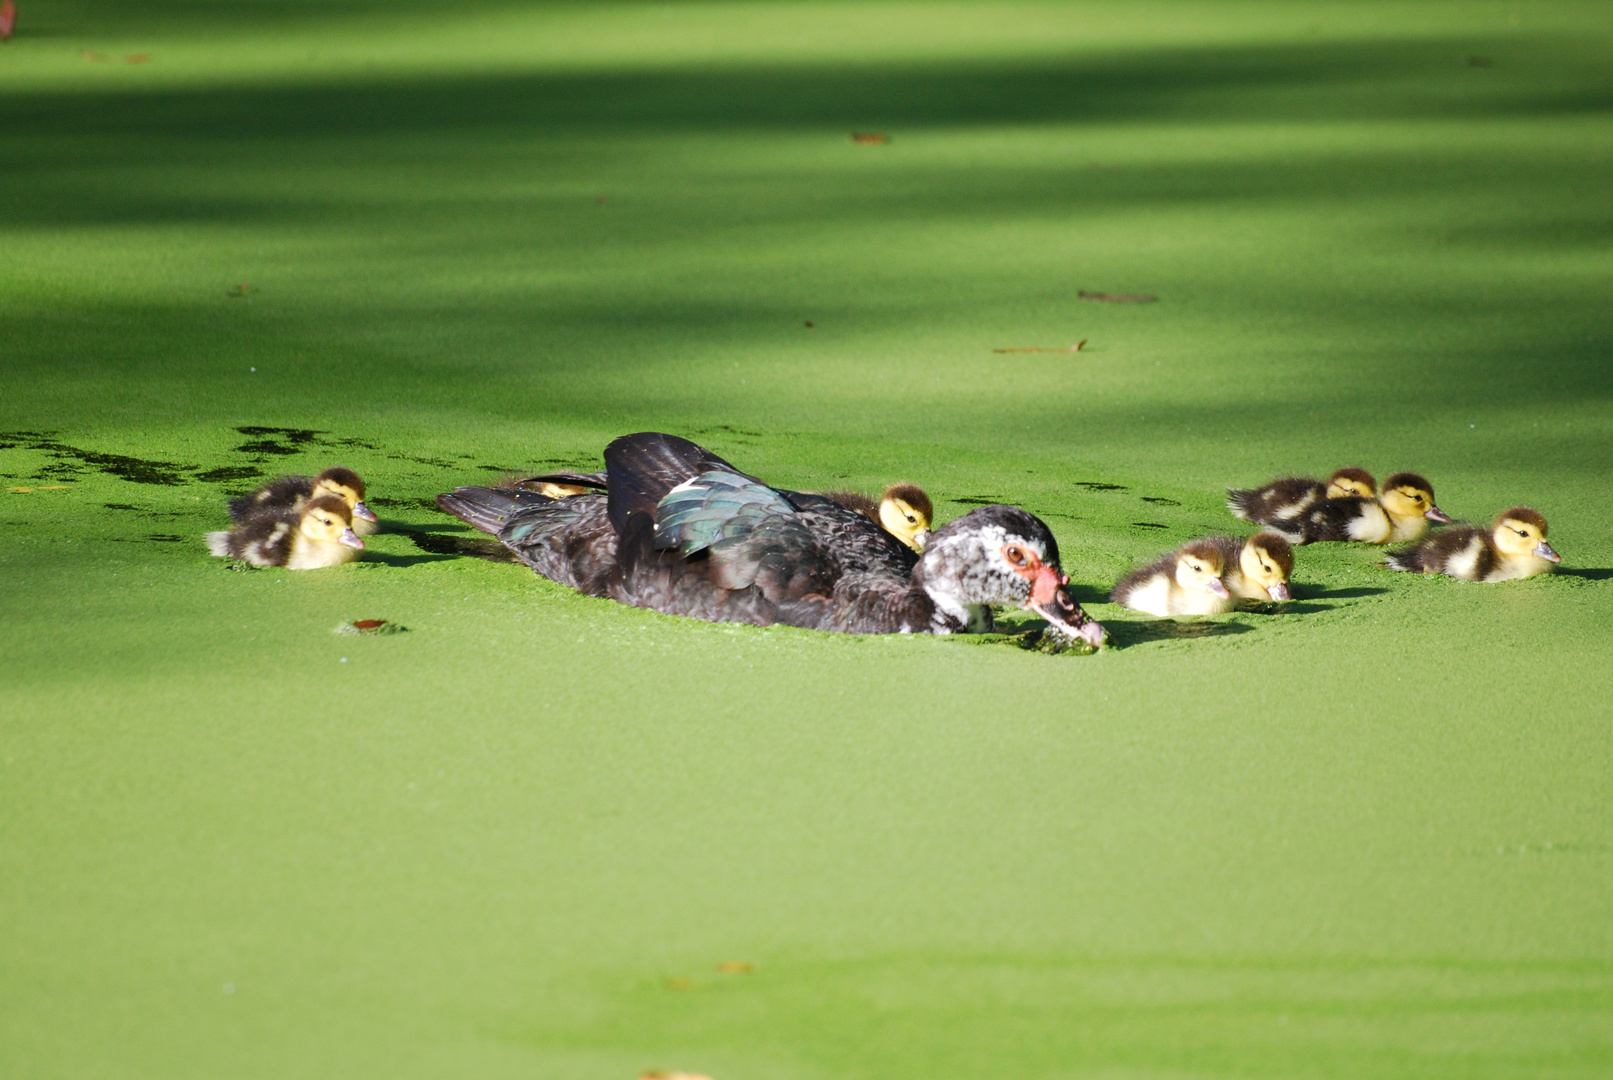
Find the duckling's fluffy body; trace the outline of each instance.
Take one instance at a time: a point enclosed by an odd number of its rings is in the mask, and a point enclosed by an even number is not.
[[[1234,537],[1216,537],[1211,539],[1221,551],[1223,564],[1222,580],[1234,600],[1285,601],[1290,599],[1288,584],[1294,565],[1293,550],[1288,541],[1275,532],[1264,531],[1246,539]]]
[[[1254,489],[1228,489],[1228,508],[1236,517],[1258,524],[1271,524],[1294,521],[1326,499],[1356,496],[1371,498],[1377,494],[1374,477],[1365,470],[1355,467],[1345,467],[1336,471],[1325,481],[1304,477],[1279,478],[1262,487]]]
[[[340,565],[358,558],[364,543],[352,528],[351,513],[344,499],[334,495],[320,495],[295,510],[284,510],[276,514],[265,512],[246,515],[229,530],[207,533],[206,538],[210,552],[215,556],[239,559],[258,567],[279,567],[290,570],[317,569]]]
[[[1394,570],[1451,576],[1460,580],[1491,583],[1547,574],[1561,558],[1546,541],[1547,523],[1541,514],[1529,507],[1515,507],[1502,513],[1489,530],[1470,524],[1459,524],[1387,558],[1386,565]]]
[[[926,492],[916,485],[903,483],[888,486],[877,501],[866,495],[857,492],[835,491],[824,492],[823,497],[863,516],[879,525],[915,552],[922,552],[931,529],[934,514],[932,502]]]
[[[349,508],[354,532],[361,536],[374,534],[377,527],[377,518],[364,502],[365,483],[353,470],[338,466],[325,470],[314,477],[296,475],[279,477],[265,484],[248,496],[230,499],[227,504],[232,520],[240,522],[246,518],[262,515],[277,517],[287,512],[299,511],[316,496],[333,495],[342,498]]]
[[[1215,538],[1192,541],[1158,560],[1127,575],[1117,584],[1111,594],[1112,601],[1131,609],[1159,616],[1220,614],[1232,610],[1235,602],[1221,577],[1225,566],[1222,548]]]
[[[1261,522],[1293,543],[1354,542],[1381,544],[1416,541],[1426,535],[1431,521],[1446,522],[1450,520],[1435,504],[1432,487],[1426,479],[1414,473],[1397,473],[1390,477],[1377,497],[1349,496],[1323,499],[1299,517]]]

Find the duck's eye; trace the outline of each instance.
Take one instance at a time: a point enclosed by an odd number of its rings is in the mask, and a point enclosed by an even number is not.
[[[1513,530],[1523,537],[1528,538],[1530,534],[1527,530],[1519,529],[1515,529]]]
[[[905,515],[906,521],[910,524],[916,524],[917,520],[914,516],[910,515]]]
[[[1017,546],[1010,545],[1004,549],[1004,555],[1014,566],[1025,566],[1027,559],[1024,550]]]

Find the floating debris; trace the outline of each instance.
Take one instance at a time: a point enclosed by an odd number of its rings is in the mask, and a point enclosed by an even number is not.
[[[866,145],[884,145],[890,143],[890,138],[887,134],[871,132],[852,132],[851,137],[855,143]]]
[[[1150,294],[1133,294],[1098,292],[1082,290],[1078,292],[1078,297],[1085,300],[1114,303],[1149,303],[1157,301],[1157,296]]]
[[[406,632],[407,628],[387,620],[379,619],[362,619],[342,623],[335,630],[337,634],[379,636]]]

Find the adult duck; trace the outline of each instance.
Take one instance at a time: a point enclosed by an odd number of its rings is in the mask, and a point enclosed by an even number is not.
[[[933,533],[919,557],[878,525],[823,496],[772,488],[692,442],[665,434],[641,433],[616,439],[605,449],[605,491],[557,498],[526,490],[465,487],[437,497],[439,507],[499,540],[539,574],[580,591],[640,607],[713,621],[788,625],[852,633],[947,633],[990,630],[992,606],[1021,606],[1039,614],[1061,633],[1097,645],[1104,633],[1067,594],[1055,539],[1044,523],[1024,510],[1000,505],[981,507]]]

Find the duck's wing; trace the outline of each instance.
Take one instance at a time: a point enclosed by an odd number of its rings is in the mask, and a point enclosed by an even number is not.
[[[655,516],[656,507],[672,489],[705,473],[715,471],[727,472],[759,484],[759,480],[742,472],[725,460],[688,440],[662,433],[644,432],[619,437],[607,446],[604,453],[610,502],[610,519],[620,533],[625,528],[628,516],[637,511]]]
[[[657,551],[675,551],[689,567],[696,556],[706,553],[701,573],[716,588],[732,591],[754,587],[772,604],[783,604],[811,596],[827,597],[843,568],[832,549],[815,534],[809,523],[781,493],[753,479],[724,469],[705,472],[673,488],[659,503],[653,518],[651,547]]]

